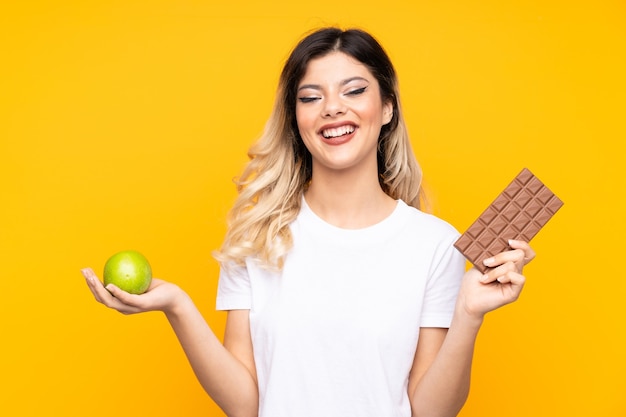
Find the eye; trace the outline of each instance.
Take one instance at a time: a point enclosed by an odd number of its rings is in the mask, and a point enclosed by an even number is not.
[[[363,87],[361,88],[355,89],[348,92],[346,95],[350,95],[354,96],[362,94],[366,91],[367,87]]]
[[[320,97],[299,97],[298,100],[302,103],[309,103],[313,102],[320,99],[318,98]]]

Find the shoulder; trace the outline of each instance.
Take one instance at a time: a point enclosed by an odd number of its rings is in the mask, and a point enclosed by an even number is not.
[[[432,214],[426,213],[414,207],[408,205],[401,200],[398,200],[398,209],[405,220],[407,229],[411,231],[419,231],[421,235],[428,235],[438,240],[441,239],[445,240],[456,239],[460,234],[455,227],[446,221]]]

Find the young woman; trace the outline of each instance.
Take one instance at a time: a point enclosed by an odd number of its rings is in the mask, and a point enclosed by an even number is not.
[[[223,346],[208,326],[188,295],[174,284],[156,279],[144,295],[130,295],[111,285],[105,289],[91,269],[82,270],[97,301],[126,314],[155,310],[164,311],[204,389],[229,416],[289,417],[357,417],[456,416],[467,398],[474,344],[485,313],[516,300],[524,284],[523,266],[536,255],[526,242],[510,241],[511,249],[484,262],[494,268],[484,275],[473,268],[465,272],[465,260],[452,246],[459,234],[447,223],[421,211],[421,172],[412,152],[400,108],[396,74],[387,54],[372,36],[363,31],[326,28],[311,33],[296,46],[282,70],[275,106],[262,137],[250,150],[251,159],[238,183],[239,195],[230,214],[230,227],[217,257],[221,265],[217,307],[228,312]]]

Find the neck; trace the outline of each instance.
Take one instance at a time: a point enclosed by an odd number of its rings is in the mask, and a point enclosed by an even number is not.
[[[320,217],[329,223],[341,228],[354,229],[368,227],[381,221],[392,213],[396,206],[396,202],[383,191],[379,184],[377,171],[371,175],[365,175],[361,172],[348,172],[336,173],[318,172],[314,169],[311,183],[305,195],[307,203],[312,210]]]

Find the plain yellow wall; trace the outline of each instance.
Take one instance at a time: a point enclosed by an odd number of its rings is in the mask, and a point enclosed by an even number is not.
[[[225,229],[225,215],[235,195],[231,180],[245,163],[247,146],[258,136],[269,113],[279,70],[288,52],[304,32],[328,23],[366,28],[379,38],[398,67],[406,117],[436,213],[463,231],[520,169],[526,165],[565,201],[565,206],[532,243],[540,256],[527,269],[528,283],[520,301],[489,316],[479,337],[471,395],[462,417],[591,416],[626,416],[626,359],[624,251],[625,213],[626,4],[620,0],[570,1],[426,1],[384,2],[365,0],[291,2],[145,0],[3,2],[0,6],[0,286],[1,293],[0,410],[1,416],[222,416],[200,388],[162,314],[125,317],[95,303],[78,270],[88,265],[99,271],[113,252],[134,247],[150,258],[155,275],[178,283],[190,293],[212,327],[221,336],[225,315],[213,311],[218,268],[210,253],[219,245]]]

